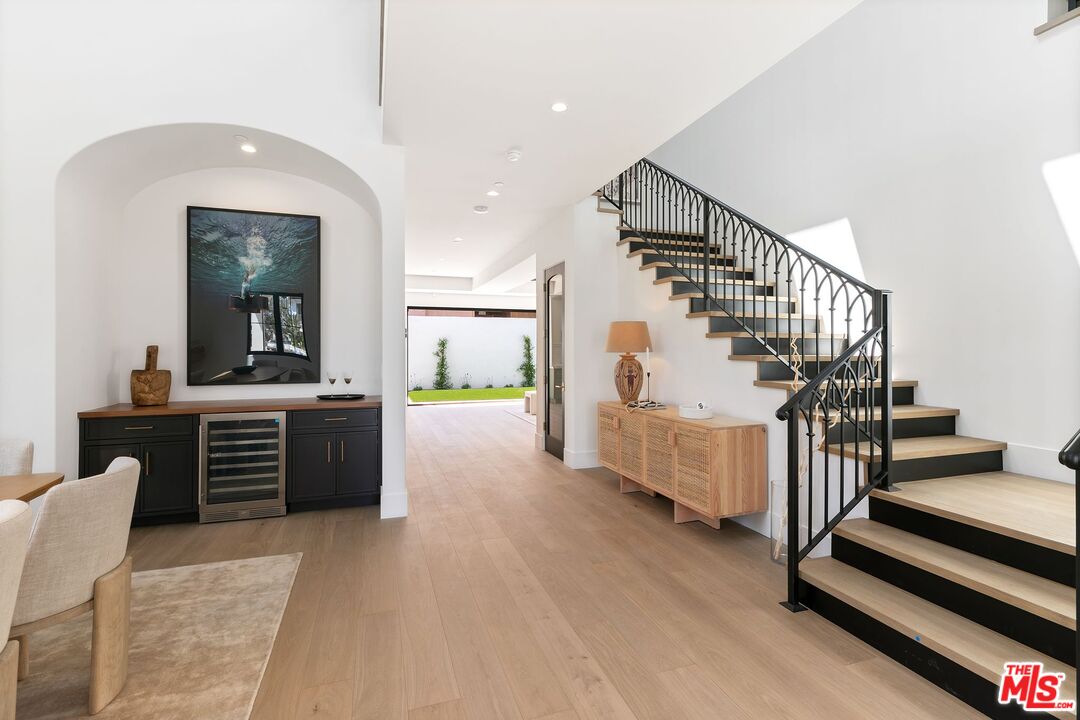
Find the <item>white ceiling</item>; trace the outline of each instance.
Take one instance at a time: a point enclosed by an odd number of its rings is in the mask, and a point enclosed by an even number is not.
[[[860,2],[855,0],[390,0],[388,11],[384,130],[387,141],[407,147],[406,271],[411,274],[475,277],[505,256],[556,207],[580,200],[622,169],[661,144]],[[504,153],[515,145],[523,150],[521,162],[508,163]],[[494,181],[506,182],[499,198],[484,196]],[[570,110],[557,114],[549,109],[553,101],[566,101]],[[489,205],[488,215],[473,214],[473,205]]]

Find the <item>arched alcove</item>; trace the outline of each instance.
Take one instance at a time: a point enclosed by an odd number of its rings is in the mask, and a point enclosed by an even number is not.
[[[328,335],[331,345],[349,331],[380,338],[380,258],[383,218],[379,199],[367,181],[338,159],[294,139],[248,127],[206,123],[184,123],[143,128],[105,138],[84,148],[64,163],[56,182],[56,463],[72,475],[78,466],[76,414],[80,409],[129,400],[125,374],[139,363],[145,344],[162,345],[163,366],[173,370],[173,398],[314,395],[312,385],[276,386],[272,388],[188,388],[185,381],[186,256],[183,217],[187,204],[314,214],[330,213],[323,222],[323,305],[330,308],[330,323],[336,307],[346,309],[337,331]],[[375,350],[361,359],[369,390],[380,390],[381,362],[378,343],[372,343]],[[255,154],[241,153],[235,135],[245,135],[259,149]],[[364,246],[334,257],[351,238]],[[358,321],[346,311],[365,306],[367,314]],[[352,285],[340,274],[355,271]]]

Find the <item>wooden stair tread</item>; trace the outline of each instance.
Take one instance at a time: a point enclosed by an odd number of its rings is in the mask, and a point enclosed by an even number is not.
[[[834,535],[846,538],[884,554],[1073,630],[1076,626],[1075,592],[1073,588],[903,530],[868,519],[856,519],[841,522],[834,531]]]
[[[771,287],[776,285],[774,281],[755,280],[742,280],[724,279],[710,284],[718,286],[722,285],[759,286]],[[674,282],[690,282],[692,281],[684,277],[676,276],[672,275],[652,280],[654,285],[666,284]]]
[[[1007,449],[1007,443],[998,441],[955,435],[937,436],[893,439],[892,457],[893,461],[899,461],[1003,450]],[[870,448],[866,442],[860,442],[857,454],[854,443],[830,445],[829,453],[857,459],[862,462],[870,462]],[[874,460],[880,459],[880,451],[875,448]]]
[[[874,497],[1071,555],[1075,555],[1075,487],[1069,484],[1018,474],[1000,471],[938,478],[900,483],[898,492],[871,492]]]
[[[639,266],[639,271],[646,271],[661,267],[677,267],[672,263],[665,260],[656,260]],[[712,268],[718,272],[722,271],[727,272],[753,272],[753,268],[738,266],[722,266]],[[701,269],[708,267],[703,263],[694,263],[692,264],[684,264],[681,266]]]
[[[822,320],[822,316],[806,315],[798,313],[757,313],[740,311],[730,312],[722,310],[701,310],[686,313],[686,318],[690,319],[714,317],[732,317],[743,318],[805,320],[809,321]]]
[[[771,354],[729,354],[728,359],[734,361],[775,362],[779,362],[790,359],[786,353],[782,353],[781,358]],[[838,357],[840,353],[833,354],[802,354],[800,357],[803,362],[832,361]]]
[[[830,557],[806,560],[800,564],[800,574],[803,580],[828,593],[911,639],[942,655],[995,685],[998,683],[1005,663],[1020,660],[1041,662],[1050,671],[1067,673],[1063,698],[1075,698],[1075,670],[1064,663],[956,614]],[[1060,717],[1076,717],[1063,713]]]
[[[768,302],[777,304],[794,303],[798,302],[797,298],[792,298],[776,296],[756,295],[745,295],[725,298],[720,298],[721,301],[751,301],[762,305]],[[669,295],[671,299],[675,300],[695,298],[703,298],[705,294],[696,291]]]
[[[846,339],[847,334],[840,334],[823,332],[819,333],[809,332],[805,333],[775,332],[767,332],[763,331],[759,333],[753,334],[744,330],[739,330],[735,331],[721,331],[707,332],[705,337],[712,338],[748,338],[753,337],[765,339],[787,339],[803,337],[810,339]]]
[[[681,230],[670,230],[650,228],[635,228],[624,225],[620,225],[617,229],[621,232],[630,232],[647,233],[665,235],[669,235],[679,237],[703,237],[703,233],[699,231]]]
[[[754,385],[758,387],[762,387],[792,391],[792,380],[755,380]],[[894,388],[899,387],[918,387],[918,380],[893,380],[892,385]],[[799,382],[795,384],[795,389],[801,389],[805,383]],[[877,388],[881,386],[881,380],[873,382],[873,386]],[[894,409],[901,406],[894,405]]]
[[[893,420],[955,416],[959,416],[959,409],[954,408],[920,405],[916,404],[908,405],[897,405],[893,404]],[[866,417],[866,409],[861,407],[856,410],[856,417],[861,421]],[[881,420],[881,408],[876,405],[873,409],[873,420]],[[820,419],[824,413],[819,409],[814,411],[815,419]]]
[[[658,250],[650,247],[629,251],[626,258],[633,258],[645,254],[656,255],[660,254]],[[699,252],[688,252],[680,251],[674,254],[681,258],[693,257],[698,258],[704,257],[704,254]],[[737,260],[736,256],[726,255],[714,254],[710,254],[711,259],[728,260]],[[715,267],[720,270],[727,269],[727,266],[719,265]]]

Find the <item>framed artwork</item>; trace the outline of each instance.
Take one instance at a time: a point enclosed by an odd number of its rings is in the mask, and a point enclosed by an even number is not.
[[[187,376],[189,385],[301,383],[320,382],[320,218],[316,216],[189,206],[187,210],[188,255],[188,289]]]

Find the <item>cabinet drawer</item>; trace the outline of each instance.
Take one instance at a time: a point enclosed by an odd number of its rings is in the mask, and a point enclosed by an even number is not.
[[[85,432],[84,436],[86,440],[118,439],[137,439],[167,435],[191,435],[193,431],[193,418],[189,414],[180,416],[132,417],[93,419],[85,420]]]
[[[378,409],[369,408],[355,410],[295,411],[291,413],[288,421],[290,431],[307,430],[332,431],[343,428],[368,427],[378,427]]]

